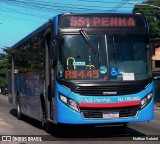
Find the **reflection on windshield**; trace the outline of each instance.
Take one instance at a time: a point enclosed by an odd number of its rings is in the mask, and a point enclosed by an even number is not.
[[[58,61],[58,75],[61,79],[72,80],[83,80],[114,81],[121,81],[140,80],[145,79],[149,77],[148,70],[150,70],[148,66],[149,56],[149,51],[147,47],[148,43],[147,38],[142,35],[127,35],[124,42],[122,44],[122,35],[88,35],[89,39],[93,44],[96,49],[100,54],[95,54],[91,47],[90,49],[88,44],[81,35],[64,35],[61,43],[60,54],[60,58]],[[118,49],[115,56],[116,47]]]

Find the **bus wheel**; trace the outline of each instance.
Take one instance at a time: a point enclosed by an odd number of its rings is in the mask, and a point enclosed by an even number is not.
[[[41,123],[42,129],[46,131],[46,132],[50,132],[50,124],[48,120],[47,119],[46,111],[45,104],[42,98],[41,101]]]
[[[123,122],[123,126],[125,129],[128,125],[128,122],[124,123]]]
[[[124,134],[128,125],[128,122],[124,122],[126,123],[123,123],[121,129]]]
[[[46,132],[50,132],[50,124],[48,120],[47,119],[45,112],[42,110],[42,122],[41,120],[42,125],[42,129],[46,131]]]
[[[18,120],[21,120],[22,118],[21,109],[20,105],[20,101],[18,97],[17,104],[17,116]]]
[[[45,129],[45,126],[46,120],[44,111],[42,109],[41,116],[41,121],[42,129]]]

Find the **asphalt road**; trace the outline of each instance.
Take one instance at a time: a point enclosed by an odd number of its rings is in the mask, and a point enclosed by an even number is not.
[[[91,127],[79,126],[73,127],[69,126],[61,128],[61,127],[54,129],[51,133],[47,133],[43,130],[41,128],[41,124],[40,122],[30,118],[26,116],[23,117],[23,120],[18,120],[16,117],[16,112],[13,108],[12,110],[12,105],[8,103],[8,97],[6,96],[0,95],[0,139],[2,139],[2,136],[11,136],[20,137],[24,138],[24,142],[19,141],[13,142],[6,142],[0,141],[0,144],[9,144],[7,143],[21,144],[34,143],[32,142],[26,142],[25,140],[29,137],[39,137],[36,139],[48,140],[49,142],[44,141],[40,142],[33,142],[36,143],[57,143],[55,144],[62,143],[77,143],[75,144],[82,143],[86,144],[99,143],[105,144],[108,143],[110,144],[115,143],[129,143],[138,143],[136,142],[143,143],[152,143],[156,144],[160,143],[160,109],[155,109],[155,116],[154,120],[153,120],[148,123],[149,122],[134,123],[130,123],[126,129],[122,129],[122,127],[116,126]],[[157,137],[158,135],[158,142],[157,140],[153,141],[150,140],[144,141],[143,138],[147,139],[151,138],[151,137],[156,139]]]

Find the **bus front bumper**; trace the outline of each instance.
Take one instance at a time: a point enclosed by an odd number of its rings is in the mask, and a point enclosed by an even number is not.
[[[102,114],[109,111],[113,112],[113,110],[112,109],[108,110],[109,109],[101,110],[93,110],[91,109],[87,111],[81,110],[78,112],[69,107],[60,101],[58,101],[59,108],[57,110],[57,123],[70,124],[105,124],[118,123],[135,122],[139,122],[152,120],[154,116],[153,99],[152,97],[152,100],[142,109],[138,109],[135,115],[133,116],[124,116],[113,118],[103,118],[103,116],[101,117],[97,116],[95,119],[93,115],[96,115],[96,111],[97,112],[98,112],[97,114]],[[126,110],[127,112],[127,109]],[[88,115],[90,116],[87,116]]]

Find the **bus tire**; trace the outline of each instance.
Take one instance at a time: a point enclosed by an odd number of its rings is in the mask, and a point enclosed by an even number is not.
[[[17,116],[18,120],[21,120],[22,118],[21,110],[20,103],[19,95],[17,95]]]
[[[128,122],[124,122],[126,123],[123,123],[123,127],[126,128],[128,126]]]
[[[41,97],[41,123],[42,129],[46,131],[46,132],[50,132],[50,124],[48,120],[47,119],[46,111],[45,102],[43,96],[44,95],[39,96]]]
[[[47,133],[51,132],[50,125],[49,121],[48,121],[44,112],[42,112],[42,129],[46,131]]]
[[[123,123],[121,129],[123,133],[124,133],[128,126],[128,122],[124,122],[126,123]]]
[[[49,121],[46,121],[44,126],[44,130],[48,133],[52,132],[51,131],[50,125]]]

